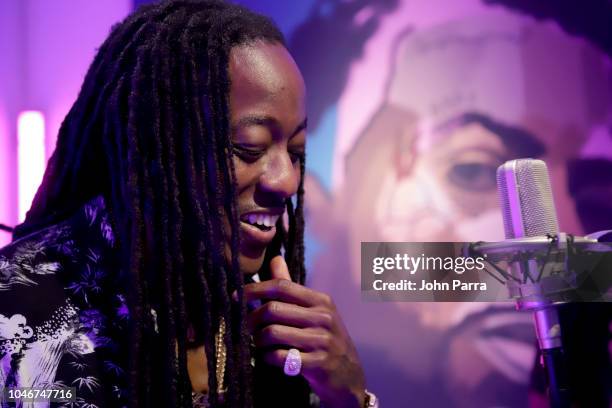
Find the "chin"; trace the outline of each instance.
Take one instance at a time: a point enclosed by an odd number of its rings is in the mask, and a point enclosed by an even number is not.
[[[238,260],[240,272],[245,275],[252,275],[258,273],[262,266],[263,265],[267,249],[266,247],[255,248],[246,246],[240,246],[239,251]],[[225,249],[225,258],[228,265],[231,264],[231,247],[226,242]]]
[[[244,254],[240,254],[238,259],[241,272],[246,275],[251,275],[255,274],[259,271],[263,264],[265,255],[265,251],[261,256],[256,258],[252,257],[245,256]]]

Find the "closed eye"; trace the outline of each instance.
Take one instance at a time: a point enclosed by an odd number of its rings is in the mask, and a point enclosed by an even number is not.
[[[256,161],[264,155],[264,149],[250,148],[238,145],[234,145],[233,148],[234,153],[242,160],[246,162],[251,163]]]

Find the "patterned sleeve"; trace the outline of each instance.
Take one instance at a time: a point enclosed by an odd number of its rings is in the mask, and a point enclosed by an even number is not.
[[[105,260],[102,249],[92,241],[75,245],[78,229],[73,220],[38,232],[0,249],[0,388],[32,387],[38,389],[53,387],[71,387],[75,389],[76,400],[69,402],[45,402],[16,404],[12,402],[2,401],[0,406],[88,408],[123,406],[121,400],[124,393],[120,379],[123,373],[121,366],[112,359],[110,350],[117,349],[105,332],[110,319],[94,306],[94,298],[102,296]],[[80,223],[83,228],[93,228],[93,223]],[[116,309],[120,316],[124,305],[119,304]]]

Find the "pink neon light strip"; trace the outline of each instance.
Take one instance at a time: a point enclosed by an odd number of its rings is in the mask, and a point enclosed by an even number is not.
[[[44,173],[45,163],[45,120],[43,114],[37,111],[24,111],[19,114],[18,119],[18,169],[19,179],[18,183],[19,205],[19,222],[23,221],[33,199],[37,189],[41,182]]]

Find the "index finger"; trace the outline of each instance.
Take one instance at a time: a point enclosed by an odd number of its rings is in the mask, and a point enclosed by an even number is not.
[[[272,278],[283,279],[291,280],[289,270],[285,260],[283,256],[278,255],[271,259],[270,264],[270,270]]]
[[[244,296],[247,302],[254,300],[276,300],[288,303],[296,304],[303,307],[322,306],[331,307],[331,301],[328,295],[313,290],[288,280],[284,279],[273,279],[266,281],[247,284],[244,288]]]

